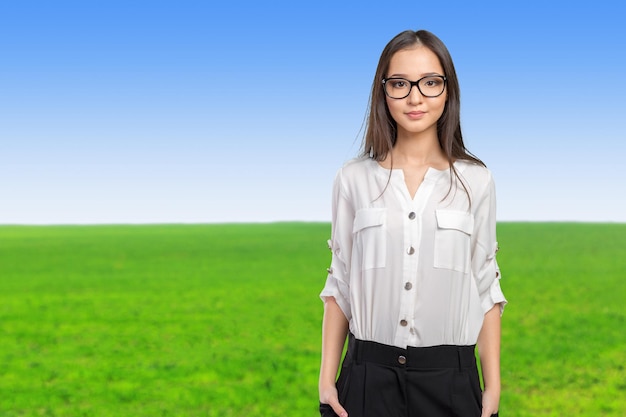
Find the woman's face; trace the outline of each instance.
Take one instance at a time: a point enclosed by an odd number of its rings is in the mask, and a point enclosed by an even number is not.
[[[386,102],[391,115],[397,124],[399,137],[425,133],[436,133],[436,125],[444,110],[447,96],[447,89],[440,95],[436,97],[424,97],[417,87],[413,86],[407,98],[396,99],[386,96]],[[398,51],[391,58],[386,78],[398,77],[411,81],[416,81],[426,76],[433,75],[445,75],[438,58],[431,50],[423,46]]]

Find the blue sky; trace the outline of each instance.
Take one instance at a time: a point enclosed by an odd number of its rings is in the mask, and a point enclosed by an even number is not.
[[[358,152],[369,92],[378,57],[386,43],[401,30],[422,28],[434,32],[446,43],[454,59],[462,90],[462,124],[466,145],[493,170],[497,183],[499,220],[626,222],[626,199],[624,99],[626,95],[626,11],[614,1],[578,2],[521,1],[517,2],[262,2],[142,1],[27,1],[0,2],[0,224],[233,222],[330,219],[330,190],[336,170]]]

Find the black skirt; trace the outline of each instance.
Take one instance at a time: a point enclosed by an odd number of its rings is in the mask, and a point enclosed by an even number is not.
[[[481,417],[481,389],[475,354],[475,346],[440,346],[403,349],[374,342],[358,340],[351,334],[349,338],[348,348],[337,383],[340,402],[351,417]],[[328,404],[320,404],[320,413],[322,417],[337,417]]]

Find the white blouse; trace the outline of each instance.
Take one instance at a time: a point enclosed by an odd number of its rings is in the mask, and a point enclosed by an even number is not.
[[[476,343],[486,312],[499,302],[502,313],[506,300],[499,286],[499,269],[495,258],[497,249],[495,187],[490,170],[476,164],[459,160],[454,164],[471,196],[471,203],[464,189],[454,175],[450,189],[450,171],[429,168],[413,199],[409,196],[402,169],[387,170],[370,157],[351,160],[336,175],[333,190],[332,235],[329,246],[332,252],[331,267],[320,298],[334,297],[348,320],[350,330],[357,339],[373,341],[398,347],[448,345],[471,345]]]

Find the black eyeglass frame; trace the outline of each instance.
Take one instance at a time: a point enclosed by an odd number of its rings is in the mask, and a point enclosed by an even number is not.
[[[411,81],[407,79],[399,77],[386,78],[382,80],[383,88],[385,95],[392,99],[403,99],[407,97],[411,94],[412,89],[415,85],[422,96],[430,98],[434,98],[440,96],[445,91],[447,84],[447,77],[442,75],[429,75],[419,79],[416,81]],[[428,95],[423,93],[419,86],[419,82],[427,78],[434,78],[432,77],[440,78],[444,81],[444,86],[440,94],[434,95]],[[410,88],[405,96],[401,97],[391,97],[388,93],[386,89],[386,83],[391,80],[401,80],[406,82],[410,84]]]

